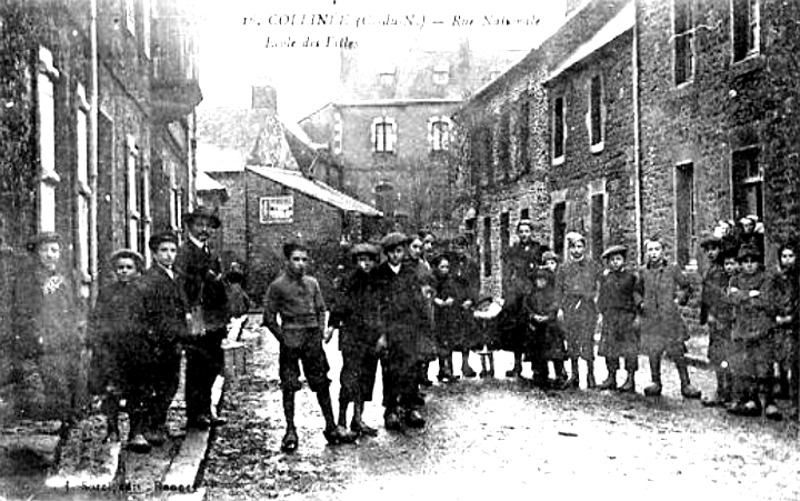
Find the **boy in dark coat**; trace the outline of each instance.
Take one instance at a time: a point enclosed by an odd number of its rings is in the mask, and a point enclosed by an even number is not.
[[[604,356],[608,373],[607,379],[597,387],[602,390],[617,390],[616,374],[620,367],[619,359],[624,358],[627,378],[620,391],[627,392],[635,392],[635,373],[638,368],[639,336],[637,323],[642,301],[641,285],[634,274],[624,269],[628,249],[621,245],[614,245],[605,250],[602,256],[607,262],[607,273],[602,275],[598,298],[598,309],[602,316],[602,327],[599,354]]]
[[[760,389],[766,393],[766,404],[772,411],[777,412],[771,387],[773,370],[767,333],[772,325],[766,294],[767,284],[767,276],[761,266],[762,257],[757,247],[746,245],[740,248],[737,256],[740,264],[740,272],[731,279],[728,290],[728,296],[734,306],[734,324],[732,332],[732,347],[730,357],[730,365],[734,378],[733,392],[736,402],[727,409],[731,414],[755,417],[762,415],[762,405],[759,394]],[[771,418],[779,416],[767,415]]]
[[[89,319],[89,339],[92,352],[92,361],[90,367],[90,391],[102,397],[102,409],[107,419],[107,441],[119,441],[118,415],[120,408],[120,400],[127,397],[130,388],[138,383],[140,374],[137,362],[146,354],[149,347],[145,345],[142,328],[142,289],[139,279],[144,268],[144,259],[138,252],[122,248],[111,255],[109,262],[114,272],[115,280],[99,290],[95,307]]]
[[[138,452],[147,452],[152,445],[161,446],[167,439],[166,426],[168,410],[178,388],[180,373],[180,342],[188,337],[188,308],[181,284],[182,277],[174,267],[178,248],[178,238],[172,231],[153,234],[149,242],[154,262],[141,278],[142,296],[142,323],[144,331],[143,352],[137,352],[133,360],[138,370],[137,383],[130,388],[128,402],[130,422],[129,449]]]
[[[353,415],[350,428],[355,434],[371,436],[377,435],[377,430],[365,424],[362,419],[365,403],[371,401],[379,359],[377,342],[381,335],[379,304],[374,275],[380,255],[380,251],[377,246],[367,243],[353,245],[351,255],[357,267],[343,283],[342,300],[337,311],[332,312],[330,322],[332,327],[339,329],[339,347],[342,353],[343,361],[340,378],[339,415],[339,426],[346,427],[348,405],[353,402]]]
[[[685,341],[689,339],[689,334],[678,307],[686,304],[691,293],[690,283],[677,264],[667,262],[663,254],[663,244],[657,239],[650,239],[646,245],[646,264],[642,266],[639,272],[639,280],[644,293],[641,314],[641,344],[643,353],[648,356],[652,383],[643,390],[646,396],[658,396],[662,393],[661,360],[665,355],[674,361],[680,379],[681,393],[684,398],[695,399],[700,398],[702,392],[691,384],[685,355],[686,351]]]
[[[381,303],[381,323],[384,329],[378,344],[385,351],[382,357],[384,398],[383,403],[385,407],[384,423],[387,430],[400,430],[404,422],[408,427],[424,427],[425,421],[418,409],[417,397],[418,363],[419,359],[417,333],[431,326],[427,305],[416,270],[404,262],[405,248],[409,240],[404,234],[393,232],[385,236],[381,241],[381,245],[388,259],[377,268],[376,275]]]
[[[528,340],[526,348],[532,363],[534,385],[544,387],[548,385],[548,362],[553,362],[557,386],[563,384],[565,377],[563,362],[564,358],[563,339],[557,325],[557,315],[559,308],[558,298],[555,289],[555,275],[548,269],[543,268],[535,271],[532,275],[533,288],[525,297],[523,301],[523,311],[527,319],[528,331]]]
[[[733,318],[731,305],[727,297],[727,288],[732,275],[735,271],[736,259],[735,251],[731,249],[722,250],[723,244],[722,238],[712,237],[701,242],[701,248],[706,251],[708,269],[703,274],[699,324],[708,326],[709,337],[708,358],[716,372],[717,386],[715,397],[702,400],[705,406],[713,406],[725,404],[730,401],[731,383],[730,373],[727,366],[731,340],[730,340]]]
[[[280,343],[279,366],[286,430],[281,447],[284,452],[293,452],[299,444],[294,420],[295,410],[295,393],[302,388],[299,381],[301,361],[310,389],[315,393],[325,421],[323,435],[331,445],[355,442],[356,435],[337,425],[333,413],[328,378],[329,364],[322,344],[331,339],[326,332],[325,315],[327,308],[316,279],[306,274],[308,263],[308,247],[297,242],[288,242],[282,247],[287,263],[286,268],[269,286],[266,294],[263,323]],[[282,321],[279,325],[278,315]]]
[[[565,384],[565,388],[579,388],[579,358],[583,358],[587,364],[587,390],[596,387],[594,375],[594,335],[597,322],[597,312],[596,305],[601,267],[586,255],[586,242],[584,236],[576,232],[570,232],[565,237],[568,244],[568,258],[559,271],[557,277],[557,288],[561,303],[560,315],[566,340],[567,355],[570,359],[571,373]]]
[[[514,367],[506,373],[506,377],[520,377],[522,370],[522,360],[527,328],[527,323],[522,312],[522,299],[531,288],[530,279],[530,274],[542,264],[542,253],[548,249],[533,239],[533,225],[530,220],[525,219],[518,221],[517,228],[518,242],[510,247],[503,257],[503,288],[504,308],[507,312],[503,314],[505,324],[503,328],[503,348],[514,353]]]
[[[472,257],[469,239],[462,235],[454,240],[455,252],[452,257],[451,274],[458,290],[459,301],[456,318],[456,328],[454,344],[454,349],[461,352],[461,375],[465,378],[472,378],[478,375],[469,363],[470,350],[480,350],[484,345],[483,335],[473,314],[479,297],[480,289],[480,268],[476,260]]]

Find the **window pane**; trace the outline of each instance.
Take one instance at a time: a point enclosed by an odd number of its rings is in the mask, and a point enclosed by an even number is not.
[[[564,102],[563,98],[557,98],[554,103],[554,114],[553,129],[554,141],[554,152],[553,156],[556,158],[560,157],[564,155]]]
[[[602,100],[602,82],[599,76],[592,77],[590,88],[590,95],[591,143],[593,145],[599,144],[603,140],[602,135],[602,114],[601,110]]]

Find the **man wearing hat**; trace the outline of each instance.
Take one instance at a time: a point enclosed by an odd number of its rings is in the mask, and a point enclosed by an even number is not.
[[[339,347],[342,353],[343,362],[340,378],[339,414],[338,425],[346,427],[347,407],[353,402],[353,415],[350,427],[351,431],[363,435],[373,436],[377,434],[377,430],[365,424],[362,419],[365,402],[371,401],[378,363],[378,349],[377,344],[381,334],[379,312],[379,303],[375,280],[375,270],[380,258],[380,249],[375,245],[368,243],[359,243],[350,248],[350,254],[355,264],[355,269],[342,285],[342,293],[343,299],[331,316],[330,325],[339,329]]]
[[[221,425],[226,422],[224,418],[217,417],[211,408],[211,390],[216,378],[222,371],[224,363],[224,354],[221,344],[227,333],[227,325],[230,319],[227,296],[220,259],[208,246],[214,231],[222,225],[215,212],[206,207],[199,207],[184,216],[183,222],[187,238],[179,250],[175,267],[184,274],[184,289],[195,327],[202,322],[203,332],[198,332],[184,345],[186,357],[186,403],[187,427],[203,429],[213,425]]]
[[[415,405],[417,394],[417,363],[419,359],[416,333],[429,327],[430,322],[426,300],[422,292],[422,285],[414,269],[403,262],[409,238],[400,232],[393,232],[386,235],[380,243],[388,259],[376,269],[376,277],[380,300],[381,314],[380,318],[383,330],[379,343],[384,352],[382,359],[384,395],[383,402],[385,409],[384,417],[386,430],[400,430],[404,424],[410,427],[424,427],[425,421]]]

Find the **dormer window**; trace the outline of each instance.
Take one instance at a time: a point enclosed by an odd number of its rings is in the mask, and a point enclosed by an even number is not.
[[[449,64],[445,63],[441,63],[434,67],[433,78],[433,83],[437,85],[447,85],[449,82],[449,70],[450,72]]]

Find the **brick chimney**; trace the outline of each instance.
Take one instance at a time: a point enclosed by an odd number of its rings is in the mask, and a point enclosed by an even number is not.
[[[252,109],[271,110],[269,111],[277,112],[277,92],[272,86],[266,85],[252,85]]]

